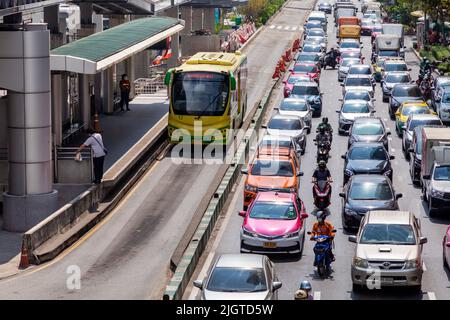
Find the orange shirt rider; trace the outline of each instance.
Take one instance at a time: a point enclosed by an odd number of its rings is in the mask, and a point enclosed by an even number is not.
[[[315,240],[313,238],[316,236],[324,235],[329,237],[334,238],[335,234],[335,233],[331,232],[334,230],[334,226],[330,223],[326,221],[322,221],[324,222],[315,222],[312,229],[311,236],[311,240]]]

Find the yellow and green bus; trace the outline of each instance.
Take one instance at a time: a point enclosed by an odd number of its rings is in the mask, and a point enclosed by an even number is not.
[[[191,136],[190,144],[208,144],[213,142],[227,145],[232,139],[233,130],[242,126],[247,108],[247,92],[246,85],[248,73],[246,56],[237,51],[235,53],[213,52],[203,52],[197,53],[180,66],[169,70],[165,77],[165,83],[168,87],[170,106],[168,124],[169,143],[187,142],[186,136]],[[184,136],[180,141],[180,131]]]

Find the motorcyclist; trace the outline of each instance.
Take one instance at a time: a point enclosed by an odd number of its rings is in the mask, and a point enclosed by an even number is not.
[[[338,59],[340,55],[339,51],[334,49],[334,47],[332,47],[326,54],[326,58],[327,56],[331,57],[332,61],[334,61],[334,65],[338,64],[337,63],[337,59]]]
[[[424,72],[425,72],[431,68],[430,62],[429,62],[428,58],[424,57],[420,64],[420,70]]]
[[[326,132],[330,133],[330,137],[331,139],[331,134],[333,131],[332,126],[329,124],[328,117],[324,117],[323,116],[322,121],[318,126],[317,129],[320,129],[322,127],[324,128]]]
[[[314,223],[311,233],[311,237],[310,240],[315,241],[314,237],[319,236],[326,236],[330,237],[328,241],[331,243],[334,240],[335,234],[333,231],[334,230],[334,226],[329,222],[325,220],[326,214],[325,216],[325,212],[321,211],[323,212],[318,212],[317,217],[317,221],[318,222]],[[332,251],[332,247],[330,244],[330,249],[329,253],[330,255],[331,261],[335,261],[335,259],[334,255]]]
[[[325,180],[331,182],[332,182],[331,174],[326,165],[326,163],[324,160],[320,160],[322,161],[319,161],[318,168],[316,168],[313,174],[312,178],[312,182],[315,183],[318,181],[322,181]]]
[[[323,126],[318,128],[318,133],[317,133],[315,141],[318,143],[316,144],[324,143],[327,145],[328,151],[331,147],[331,136],[325,129]]]
[[[304,280],[306,281],[302,281],[299,288],[295,293],[294,298],[296,300],[314,300],[313,296],[311,294],[312,287],[310,283],[311,282]]]

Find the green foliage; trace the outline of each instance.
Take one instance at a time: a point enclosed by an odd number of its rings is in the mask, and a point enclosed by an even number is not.
[[[286,0],[249,0],[248,4],[240,11],[245,15],[253,17],[256,23],[257,27],[258,27],[266,23],[269,19],[272,16],[279,10],[285,1]]]

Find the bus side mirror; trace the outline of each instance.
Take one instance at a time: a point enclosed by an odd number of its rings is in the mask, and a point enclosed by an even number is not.
[[[171,78],[173,71],[173,69],[169,69],[166,74],[164,80],[164,84],[167,86],[169,86]]]
[[[236,80],[233,74],[230,74],[231,90],[231,91],[235,91],[236,89]]]

